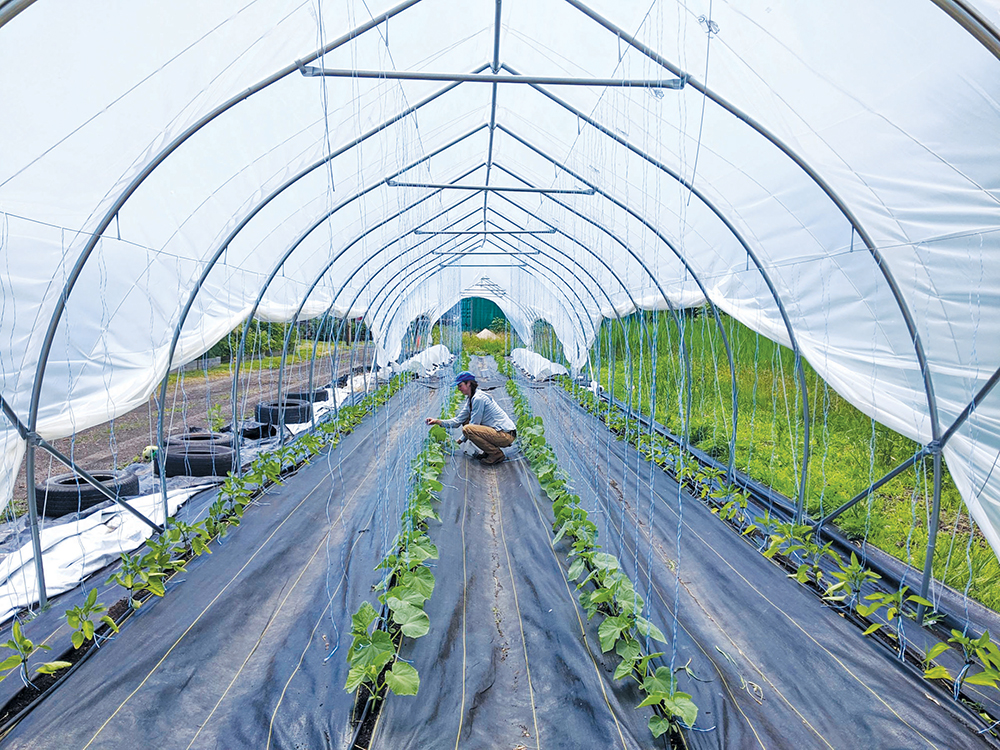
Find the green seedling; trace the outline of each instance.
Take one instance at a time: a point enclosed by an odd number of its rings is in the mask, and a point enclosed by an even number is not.
[[[953,690],[954,698],[959,701],[962,685],[966,683],[997,688],[1000,681],[1000,648],[992,642],[988,630],[977,638],[972,638],[961,632],[953,629],[947,643],[941,641],[928,651],[925,660],[928,666],[923,675],[928,679],[949,679],[954,681]],[[932,660],[944,652],[952,648],[949,643],[959,646],[962,652],[964,663],[960,671],[953,677],[948,669],[939,665],[932,665]],[[980,671],[970,674],[970,670],[976,665],[977,661],[982,667]]]
[[[168,520],[168,532],[172,541],[179,544],[186,555],[194,555],[211,554],[208,543],[212,537],[205,521],[195,524],[191,524],[172,518]]]
[[[111,617],[106,614],[108,608],[97,602],[97,589],[91,589],[83,605],[68,609],[65,614],[69,626],[73,631],[71,638],[74,648],[79,649],[86,641],[95,639],[95,625],[93,618],[97,615],[98,621],[105,624],[115,633],[119,632],[118,626]]]
[[[838,564],[838,570],[833,571],[832,576],[837,582],[830,585],[824,593],[823,599],[830,602],[844,603],[851,607],[855,603],[863,585],[868,582],[880,580],[880,576],[861,565],[855,553],[851,552],[850,562],[846,563],[841,560]]]
[[[915,619],[915,612],[906,605],[918,605],[933,608],[933,604],[927,600],[917,595],[907,595],[908,586],[904,586],[895,592],[878,592],[865,596],[865,600],[872,603],[866,605],[859,602],[856,606],[856,612],[863,617],[868,618],[884,610],[883,614],[890,625],[902,614]],[[883,623],[873,623],[864,632],[865,636],[883,628]],[[896,632],[887,632],[888,636],[896,640],[898,631],[898,623],[896,624]]]
[[[163,597],[165,590],[163,579],[167,576],[163,570],[152,570],[147,568],[144,562],[145,558],[137,553],[132,555],[121,553],[120,568],[107,579],[106,583],[115,582],[127,590],[130,606],[134,609],[138,609],[141,605],[141,601],[136,597],[146,590],[151,594]]]
[[[0,672],[4,673],[4,678],[16,669],[19,673],[23,682],[26,687],[35,687],[28,676],[27,665],[29,658],[38,650],[50,651],[51,647],[44,644],[36,644],[24,635],[20,623],[15,620],[12,626],[11,639],[1,646],[14,652],[0,663]],[[54,661],[41,664],[35,669],[38,674],[52,674],[60,670],[71,666],[70,662],[60,661]]]
[[[658,737],[668,731],[679,733],[682,728],[691,728],[697,719],[698,709],[690,694],[678,690],[676,678],[667,667],[658,667],[654,674],[647,676],[640,686],[647,697],[636,707],[653,706],[661,712],[649,719],[649,727],[654,737]]]
[[[670,730],[677,732],[694,724],[698,709],[688,694],[678,691],[676,679],[667,667],[660,667],[651,673],[651,660],[663,654],[642,655],[639,638],[643,637],[666,643],[665,635],[651,622],[642,616],[644,603],[615,556],[601,551],[597,543],[598,529],[580,505],[580,498],[567,489],[568,477],[558,468],[555,454],[547,443],[542,419],[532,416],[529,403],[511,378],[506,387],[514,402],[519,443],[545,494],[550,498],[555,519],[553,546],[566,538],[571,540],[570,564],[567,576],[570,581],[576,581],[581,603],[589,619],[600,613],[604,616],[597,630],[602,652],[614,651],[622,659],[615,671],[615,679],[634,678],[647,695],[641,706],[653,706],[656,713],[648,723],[655,738]],[[657,453],[665,461],[670,447],[660,439],[652,440],[620,414],[603,411],[591,393],[576,389],[579,398],[597,413],[602,413],[609,427],[651,453]],[[721,476],[710,473],[701,478],[708,484],[718,483]],[[689,476],[694,477],[693,462],[689,469]]]
[[[346,692],[354,692],[363,685],[367,685],[374,700],[379,700],[386,688],[399,695],[416,695],[419,689],[419,676],[416,669],[405,662],[397,660],[397,647],[390,634],[384,630],[372,629],[379,619],[376,610],[365,601],[352,617],[352,644],[346,657],[350,666],[345,686]]]

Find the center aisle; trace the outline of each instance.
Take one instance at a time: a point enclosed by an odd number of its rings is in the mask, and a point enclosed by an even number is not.
[[[419,671],[421,683],[418,697],[388,697],[369,747],[418,750],[462,748],[666,748],[665,741],[653,741],[647,726],[650,709],[635,709],[643,697],[631,684],[611,680],[617,660],[600,654],[596,619],[588,624],[552,546],[552,512],[525,460],[515,449],[507,450],[512,459],[496,467],[485,466],[459,453],[441,478],[445,485],[439,509],[442,524],[430,532],[440,551],[435,592],[425,607],[432,623],[429,635],[407,643],[402,654]],[[474,368],[484,389],[491,390],[499,378],[491,360],[478,359]],[[505,410],[512,414],[512,403],[501,386],[490,393]]]

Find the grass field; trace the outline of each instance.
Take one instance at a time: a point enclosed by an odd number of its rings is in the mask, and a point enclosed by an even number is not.
[[[736,467],[791,498],[798,497],[804,427],[793,353],[724,316],[723,321],[736,364],[738,419],[735,447]],[[815,517],[836,508],[920,450],[917,444],[865,416],[826,385],[805,362],[810,418],[810,458],[806,497],[808,512]],[[655,417],[677,435],[683,430],[680,405],[682,374],[679,364],[679,330],[667,314],[646,314],[644,323],[636,314],[626,319],[626,331],[616,322],[606,322],[592,352],[592,362],[599,365],[601,385],[648,415],[655,363]],[[923,568],[930,516],[932,469],[928,458],[869,496],[837,519],[841,529],[854,539],[863,539],[918,568]],[[691,354],[691,413],[689,432],[691,443],[719,459],[728,460],[732,421],[732,378],[718,329],[711,315],[689,314],[683,318],[685,338]],[[1000,607],[1000,570],[995,554],[972,523],[950,475],[945,470],[940,527],[934,560],[934,576],[996,610]]]

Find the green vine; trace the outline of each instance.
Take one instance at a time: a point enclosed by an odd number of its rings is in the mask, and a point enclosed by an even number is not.
[[[429,633],[430,621],[423,607],[435,588],[435,578],[427,561],[438,559],[438,551],[427,533],[430,520],[440,520],[434,507],[443,488],[439,478],[445,464],[445,446],[448,440],[447,430],[439,426],[433,426],[424,447],[412,463],[413,482],[401,520],[401,530],[391,545],[391,550],[375,568],[384,571],[381,581],[373,588],[379,593],[380,611],[369,601],[363,602],[352,618],[352,644],[346,656],[349,668],[344,690],[357,693],[364,686],[373,701],[379,701],[390,691],[398,695],[417,695],[420,682],[417,670],[398,656],[404,638],[419,638]],[[453,395],[441,417],[453,411],[458,402]]]
[[[640,636],[666,644],[666,636],[643,613],[644,602],[631,580],[622,570],[618,559],[600,549],[597,527],[580,504],[580,497],[569,490],[567,474],[558,468],[554,452],[546,441],[541,418],[533,416],[527,399],[516,385],[511,364],[497,356],[498,367],[508,378],[506,389],[513,399],[520,446],[547,497],[551,500],[555,517],[553,545],[564,539],[570,542],[568,579],[577,582],[580,601],[589,619],[601,614],[598,636],[603,654],[614,650],[620,661],[614,673],[615,679],[633,679],[646,696],[637,707],[652,706],[655,712],[647,724],[653,736],[657,738],[668,731],[679,735],[683,729],[693,727],[699,710],[691,695],[678,689],[677,678],[668,666],[652,666],[651,661],[661,656],[662,652],[642,654]]]

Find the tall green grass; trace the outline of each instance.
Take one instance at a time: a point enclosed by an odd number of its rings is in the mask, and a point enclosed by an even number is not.
[[[593,347],[591,361],[603,386],[644,414],[649,414],[651,395],[655,395],[655,418],[676,434],[681,434],[686,377],[679,358],[681,328],[690,354],[691,408],[688,429],[690,443],[721,461],[728,461],[732,423],[732,377],[715,318],[698,310],[684,313],[680,329],[668,313],[637,313],[622,321],[606,321]],[[721,317],[734,357],[737,391],[736,467],[789,497],[798,498],[804,431],[800,391],[793,352],[755,333],[728,316]],[[805,504],[813,518],[832,511],[917,452],[921,446],[870,419],[837,394],[803,360],[810,417],[810,457]],[[932,471],[929,458],[873,493],[838,518],[837,524],[849,537],[870,543],[918,568],[923,568],[930,518]],[[935,576],[993,608],[1000,609],[1000,565],[982,534],[970,527],[968,512],[947,470],[943,474],[941,524],[934,556]],[[655,391],[651,391],[655,364]]]
[[[498,354],[502,356],[508,356],[513,346],[513,336],[497,333],[498,339],[481,339],[471,332],[465,331],[462,335],[462,346],[464,351],[471,355],[482,355],[494,357]]]

